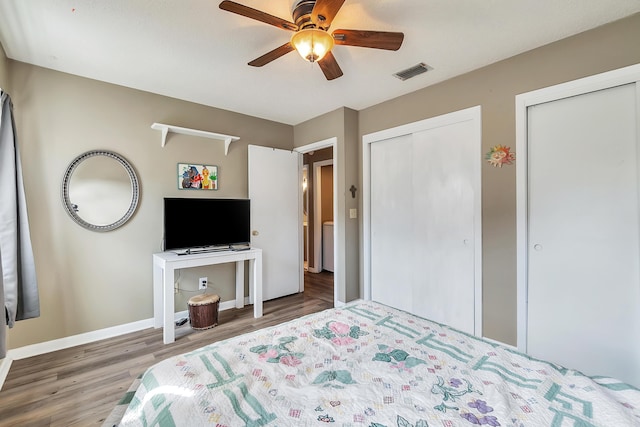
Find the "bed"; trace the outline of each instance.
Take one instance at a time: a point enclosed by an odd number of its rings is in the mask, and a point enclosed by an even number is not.
[[[318,426],[322,425],[378,427],[474,426],[629,426],[640,425],[640,389],[607,377],[587,377],[576,371],[531,358],[516,351],[375,302],[360,301],[307,316],[284,324],[246,334],[167,359],[148,369],[131,395],[119,426]]]

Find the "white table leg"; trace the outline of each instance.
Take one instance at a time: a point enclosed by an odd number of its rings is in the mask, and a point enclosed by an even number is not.
[[[154,319],[154,328],[158,328],[162,327],[163,323],[163,268],[155,262],[153,264],[153,297]]]
[[[244,308],[244,261],[236,261],[236,308]]]
[[[262,317],[263,313],[262,280],[262,256],[261,252],[258,252],[255,259],[250,260],[250,283],[253,289],[254,318]]]
[[[163,319],[163,339],[165,345],[175,341],[175,330],[174,319],[175,315],[174,298],[174,271],[173,267],[166,265],[165,267],[163,285],[164,294]]]

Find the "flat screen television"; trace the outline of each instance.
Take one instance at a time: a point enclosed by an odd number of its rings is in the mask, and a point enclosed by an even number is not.
[[[212,247],[230,247],[234,245],[244,245],[250,243],[250,199],[227,199],[221,198],[215,199],[207,198],[164,198],[164,250],[188,249]]]

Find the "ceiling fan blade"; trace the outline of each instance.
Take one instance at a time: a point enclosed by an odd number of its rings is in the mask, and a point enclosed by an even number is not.
[[[316,0],[316,2],[311,15],[312,22],[319,28],[327,30],[336,15],[346,0]]]
[[[293,23],[280,18],[235,2],[225,0],[220,3],[219,7],[223,10],[241,15],[262,22],[287,30],[293,31],[297,31],[298,27]]]
[[[333,36],[335,44],[390,50],[398,50],[401,46],[404,38],[404,34],[400,32],[362,31],[364,30],[344,30],[340,29],[333,32]]]
[[[294,47],[288,42],[283,45],[259,57],[248,63],[248,65],[256,67],[261,67],[282,56],[294,50]]]
[[[318,62],[319,65],[325,76],[327,80],[332,80],[341,77],[343,73],[336,60],[332,53],[333,52],[328,52],[323,59]]]

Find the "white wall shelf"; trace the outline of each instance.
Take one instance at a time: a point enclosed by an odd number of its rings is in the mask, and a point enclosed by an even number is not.
[[[194,129],[159,123],[153,123],[151,126],[152,129],[162,131],[161,141],[161,145],[163,148],[166,144],[166,139],[169,132],[193,136],[195,136],[225,141],[225,157],[228,153],[228,150],[231,142],[239,140],[239,137],[205,131]]]

